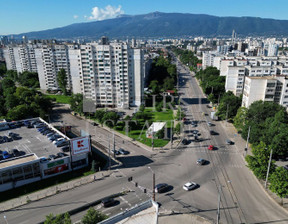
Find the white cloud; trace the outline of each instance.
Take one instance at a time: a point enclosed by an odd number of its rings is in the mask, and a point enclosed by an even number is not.
[[[80,16],[77,15],[74,15],[73,18],[76,19]]]
[[[121,6],[118,6],[117,8],[110,5],[108,5],[103,9],[96,7],[92,8],[92,12],[91,13],[92,15],[87,18],[90,20],[99,20],[97,21],[108,19],[117,17],[119,15],[125,13],[123,12],[125,11],[121,10]]]

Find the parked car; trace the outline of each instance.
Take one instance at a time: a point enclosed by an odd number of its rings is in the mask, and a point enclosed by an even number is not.
[[[234,142],[228,139],[227,138],[226,142],[227,145],[231,145],[235,143]]]
[[[56,132],[52,131],[46,134],[46,135],[48,138],[54,135],[55,133]]]
[[[49,154],[49,158],[52,160],[56,159],[57,158],[56,155],[51,154],[50,156]]]
[[[114,151],[114,148],[111,152],[116,155],[119,155],[121,153],[119,151],[115,149]]]
[[[5,159],[11,158],[11,155],[7,152],[9,151],[3,151],[2,155],[4,160]]]
[[[213,135],[217,135],[218,133],[212,130],[210,130],[210,134]]]
[[[116,201],[112,198],[108,197],[110,198],[106,198],[102,200],[101,205],[104,207],[109,207],[114,205]]]
[[[40,163],[45,163],[49,162],[49,159],[45,157],[40,157]]]
[[[11,153],[14,157],[20,156],[21,155],[18,149],[13,149],[12,148]]]
[[[67,156],[67,154],[60,152],[58,153],[57,154],[58,157],[63,157]]]
[[[197,127],[197,122],[196,121],[192,121],[191,124],[192,127]]]
[[[63,137],[57,134],[54,135],[53,135],[50,137],[48,139],[53,142],[54,141],[59,139]]]
[[[63,152],[69,152],[70,150],[70,146],[68,145],[61,148],[62,153]]]
[[[207,122],[207,124],[209,127],[214,126],[211,122]]]
[[[65,140],[67,141],[56,143],[56,146],[59,147],[68,146],[69,145],[69,141]]]
[[[209,145],[208,148],[208,150],[214,150],[214,146],[213,145]]]
[[[5,142],[9,142],[13,141],[13,139],[9,137],[5,136],[3,136],[4,143]]]
[[[66,140],[62,137],[60,138],[59,138],[53,141],[53,144],[55,144],[61,141],[62,141]]]
[[[120,154],[125,155],[129,154],[129,152],[121,148],[118,150]]]
[[[182,144],[184,145],[188,145],[188,140],[184,138],[183,140],[182,138]]]
[[[199,185],[194,182],[189,182],[185,184],[184,183],[183,189],[187,191],[193,190],[197,188],[198,186]]]
[[[95,126],[99,126],[98,125],[96,122],[92,122],[91,125]]]
[[[206,164],[207,161],[205,159],[201,158],[200,157],[197,161],[197,165],[202,165]]]
[[[159,183],[161,184],[157,184],[155,187],[155,192],[158,193],[162,193],[167,191],[169,187],[169,185],[165,183]]]

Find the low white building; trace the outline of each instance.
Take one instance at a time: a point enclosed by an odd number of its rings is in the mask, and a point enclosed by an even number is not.
[[[150,126],[146,132],[146,136],[147,138],[151,138],[155,136],[156,133],[162,129],[163,129],[166,124],[166,122],[153,122],[151,126]]]

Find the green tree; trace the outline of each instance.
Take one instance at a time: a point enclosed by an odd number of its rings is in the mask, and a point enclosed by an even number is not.
[[[171,78],[168,77],[164,79],[163,87],[164,91],[171,90],[175,89],[174,88],[174,80],[175,79]]]
[[[45,219],[44,224],[72,224],[72,222],[69,214],[67,213],[66,212],[63,216],[63,214],[59,214],[54,217],[54,215],[52,214],[48,214],[50,215],[46,216],[46,221]]]
[[[265,131],[267,125],[265,123],[267,118],[273,118],[277,112],[284,109],[283,106],[273,102],[269,102],[257,101],[253,103],[252,103],[247,111],[246,116],[246,121],[241,134],[244,139],[246,139],[248,134],[248,130],[250,126],[251,128],[249,142],[252,143],[258,143],[261,139]]]
[[[282,199],[288,195],[288,174],[287,170],[282,167],[277,167],[275,171],[270,175],[269,182],[270,182],[269,189],[273,192],[277,194]]]
[[[181,129],[181,125],[183,125],[179,122],[180,123],[177,123],[175,127],[174,132],[176,135],[180,135]]]
[[[163,139],[165,134],[165,130],[163,127],[161,130],[157,131],[156,136],[158,139]]]
[[[7,70],[5,64],[5,63],[0,62],[0,76],[2,77],[6,74]]]
[[[100,110],[96,110],[95,114],[94,115],[95,119],[97,119],[101,125],[102,125],[104,121],[103,118],[106,112],[104,111],[106,110],[101,109]]]
[[[149,86],[150,89],[151,87],[152,93],[153,94],[158,94],[160,91],[159,84],[157,80],[152,80]]]
[[[81,221],[82,221],[83,224],[95,224],[104,220],[108,218],[107,216],[96,210],[92,207],[91,207],[83,217]]]
[[[256,177],[260,179],[264,179],[266,176],[270,155],[270,150],[269,150],[264,142],[259,142],[261,143],[252,145],[252,150],[253,156],[249,155],[245,158],[248,164],[248,166],[253,172]],[[275,161],[272,160],[270,170],[270,171],[272,174],[275,169]]]
[[[6,78],[8,78],[14,81],[15,82],[18,80],[18,76],[17,71],[13,70],[7,70],[7,72],[5,74]]]
[[[71,98],[70,99],[70,105],[72,110],[80,114],[84,113],[83,112],[83,95],[81,94],[73,94]]]
[[[32,114],[30,109],[28,105],[21,104],[23,105],[19,105],[9,110],[7,114],[7,117],[11,119],[12,120],[19,120],[31,117]]]
[[[241,105],[242,100],[241,98],[236,96],[230,91],[229,91],[225,93],[221,99],[219,106],[218,106],[216,115],[221,119],[223,120],[227,118],[230,119],[234,118],[237,113],[238,110]]]
[[[57,74],[57,82],[59,86],[59,87],[64,95],[67,95],[67,82],[68,84],[66,72],[64,69],[60,69],[58,73]]]
[[[145,108],[145,105],[143,104],[141,104],[139,108],[139,112],[144,112]],[[128,115],[127,114],[127,116],[128,116]]]
[[[38,73],[26,71],[23,71],[25,72],[19,74],[19,81],[21,85],[26,87],[33,88],[38,88],[40,86],[39,83]]]
[[[10,94],[6,96],[5,99],[5,107],[7,111],[8,111],[15,107],[19,104],[19,100],[14,94]]]
[[[234,125],[238,130],[242,130],[245,124],[246,118],[246,116],[248,109],[244,107],[240,107],[237,111],[237,113],[233,120],[234,121]]]
[[[119,115],[115,112],[111,111],[110,112],[106,112],[103,117],[102,120],[103,124],[105,121],[105,123],[108,127],[113,128],[115,126],[116,126],[117,123],[119,119]]]

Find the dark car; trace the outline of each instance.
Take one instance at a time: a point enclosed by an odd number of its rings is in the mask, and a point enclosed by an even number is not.
[[[207,161],[205,159],[199,158],[197,161],[197,165],[205,165]]]
[[[57,156],[52,154],[53,155],[49,155],[49,159],[53,160],[57,158]]]
[[[9,142],[13,141],[13,139],[9,137],[5,136],[3,136],[4,143],[5,142]]]
[[[70,146],[68,145],[61,148],[62,153],[63,152],[69,152],[70,150]]]
[[[20,156],[21,155],[20,151],[16,149],[12,149],[11,152],[11,154],[15,157]]]
[[[67,156],[67,154],[60,152],[61,153],[57,153],[57,157],[60,157],[58,158],[63,157]]]
[[[114,205],[115,204],[115,200],[112,198],[106,198],[104,199],[103,199],[101,203],[103,207],[109,207]]]
[[[159,183],[161,184],[157,184],[155,187],[155,192],[158,193],[162,193],[167,191],[169,187],[169,185],[165,183]]]
[[[212,130],[210,130],[210,134],[213,135],[217,135],[218,133]]]
[[[61,142],[55,145],[58,147],[62,147],[67,146],[69,145],[69,141],[64,141],[62,142]]]
[[[121,148],[118,150],[120,154],[125,155],[129,154],[129,152]]]
[[[234,142],[228,139],[226,141],[227,146],[228,145],[233,145],[234,143]]]
[[[183,145],[188,145],[188,143],[189,143],[187,139],[183,139],[182,142]]]
[[[91,125],[95,126],[99,126],[98,125],[96,122],[92,122]]]

